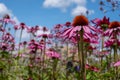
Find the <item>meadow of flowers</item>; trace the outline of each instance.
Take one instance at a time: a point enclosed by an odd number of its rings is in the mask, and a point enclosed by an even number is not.
[[[20,24],[16,24],[16,22],[12,20],[8,14],[7,14],[0,19],[0,80],[120,80],[120,47],[120,22],[116,20],[111,22],[109,18],[105,15],[102,19],[96,18],[92,20],[88,20],[88,18],[87,17],[83,15],[79,15],[74,18],[72,22],[67,22],[59,24],[57,24],[50,30],[46,27],[40,27],[36,25],[32,27],[28,27],[25,23],[21,22]],[[28,35],[29,33],[29,39],[25,41],[22,40],[23,35],[26,30]],[[41,34],[37,34],[38,30],[44,32]],[[19,30],[20,34],[17,34]],[[20,36],[19,38],[16,36]],[[50,31],[50,33],[47,32]]]

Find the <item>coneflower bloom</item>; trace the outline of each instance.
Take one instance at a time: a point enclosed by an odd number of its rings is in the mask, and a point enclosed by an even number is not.
[[[10,23],[14,25],[15,23],[16,25],[16,22],[10,18],[11,17],[7,14],[2,18],[4,19],[0,19],[0,22],[2,22],[6,24]]]
[[[56,24],[58,25],[55,25],[54,30],[57,31],[55,30],[59,31],[62,27],[63,29],[63,25],[60,24]]]
[[[101,33],[103,35],[104,32],[107,28],[108,30],[109,23],[110,25],[109,18],[106,18],[106,16],[104,16],[103,19],[96,18],[91,21],[94,25],[95,23],[95,25],[97,29],[97,33]]]
[[[9,33],[7,33],[2,36],[2,41],[4,42],[11,43],[9,42],[13,43],[14,41],[14,37]]]
[[[14,31],[19,30],[19,26],[18,25],[14,25],[14,30],[16,30]]]
[[[106,18],[106,16],[104,16],[103,19],[96,18],[93,20],[92,21],[93,24],[96,24],[96,26],[100,26],[101,28],[108,27],[109,23],[110,25],[109,18]]]
[[[39,48],[40,50],[43,49],[43,46],[38,42],[34,40],[31,40],[28,44],[28,48],[30,51],[30,53],[36,53],[36,52]]]
[[[44,26],[42,29],[43,32],[47,32],[49,30]]]
[[[14,43],[9,44],[11,43],[0,43],[0,50],[6,51],[9,52],[14,50],[15,48]]]
[[[120,40],[117,40],[113,38],[110,38],[106,41],[105,42],[104,46],[107,47],[111,47],[116,45],[120,46]]]
[[[39,26],[34,26],[36,27],[29,27],[31,28],[27,27],[27,32],[29,33],[33,33],[33,34],[37,32],[39,30],[40,30]]]
[[[3,32],[3,34],[6,30],[4,28],[0,26],[0,32]]]
[[[28,28],[25,23],[22,22],[18,25],[14,25],[14,29],[16,30],[21,29],[22,30],[26,28]]]
[[[104,57],[108,55],[109,53],[110,55],[110,51],[106,50],[100,51],[96,50],[93,54],[97,57]]]
[[[19,28],[23,30],[23,29],[27,28],[26,24],[22,22],[21,24],[20,22]]]
[[[61,57],[59,53],[58,53],[53,49],[49,49],[46,53],[46,54],[49,58],[56,59],[60,59],[60,57]]]
[[[68,37],[70,39],[77,36],[79,37],[80,35],[78,35],[79,33],[76,33],[82,30],[84,31],[84,35],[83,36],[85,39],[89,39],[90,41],[93,40],[93,34],[92,31],[96,31],[95,28],[89,25],[89,22],[88,19],[85,16],[82,15],[77,16],[74,19],[71,27],[65,30],[64,30],[63,36],[66,40]],[[93,30],[91,31],[91,30]],[[91,38],[92,37],[92,38]]]
[[[5,43],[1,43],[0,49],[4,51],[6,51],[8,48],[9,44]]]
[[[64,24],[66,27],[70,27],[71,26],[71,22],[67,21],[69,22],[67,22]]]
[[[48,38],[53,38],[53,35],[51,34],[43,34],[45,33],[39,35],[36,37]]]
[[[42,38],[39,43],[39,44],[44,45],[45,43],[45,42]]]
[[[27,32],[30,33],[34,33],[35,31],[34,32],[34,27],[29,27],[31,28],[27,27]]]
[[[119,61],[115,63],[114,66],[115,67],[116,67],[120,66],[120,61]]]
[[[40,31],[40,28],[37,24],[35,27],[35,28],[36,33],[39,29]]]
[[[92,66],[91,66],[88,64],[86,64],[85,67],[88,71],[89,70],[96,72],[99,72],[101,70],[96,67]]]
[[[110,28],[106,30],[104,34],[106,36],[113,37],[117,36],[115,37],[120,36],[120,22],[116,21],[114,21],[110,23],[109,27]]]

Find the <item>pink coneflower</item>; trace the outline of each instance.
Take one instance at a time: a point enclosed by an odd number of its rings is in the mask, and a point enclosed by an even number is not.
[[[0,47],[2,49],[0,50],[6,51],[9,45],[10,44],[2,43]]]
[[[108,55],[109,53],[110,55],[110,51],[108,50],[105,50],[101,51],[95,51],[94,54],[96,57],[104,57]]]
[[[37,57],[36,56],[35,61],[38,62],[42,61],[41,57]]]
[[[36,51],[40,49],[40,51],[43,47],[40,43],[34,40],[31,40],[28,44],[28,48],[30,51],[30,53],[36,53]]]
[[[58,24],[56,26],[55,24],[54,30],[60,30],[63,26],[64,25]]]
[[[35,31],[41,30],[40,29],[40,28],[37,24],[35,27]]]
[[[89,51],[90,50],[95,50],[97,48],[95,47],[94,47],[90,45],[90,46],[87,47]]]
[[[18,25],[14,25],[14,30],[18,30],[19,28],[19,26]]]
[[[101,70],[96,67],[92,66],[91,66],[88,64],[86,64],[85,67],[88,71],[89,70],[96,72],[99,72]]]
[[[2,27],[0,27],[0,31],[4,33],[6,30]]]
[[[45,43],[45,42],[42,38],[39,43],[39,44],[44,45]]]
[[[116,67],[120,66],[120,61],[119,61],[115,63],[114,66],[115,67]]]
[[[51,40],[49,40],[45,43],[49,44],[52,44]]]
[[[91,70],[95,72],[99,72],[100,71],[97,67],[91,66],[90,69]]]
[[[25,23],[21,22],[23,23],[19,23],[21,24],[19,25],[21,29],[25,29],[27,27]]]
[[[110,47],[115,43],[115,39],[110,39],[106,41],[104,45],[106,47]]]
[[[60,59],[60,54],[58,53],[53,49],[49,49],[46,53],[47,56],[53,59]]]
[[[14,37],[9,33],[7,33],[2,36],[2,41],[5,42],[12,42],[10,43],[14,42]]]
[[[37,37],[48,38],[50,36],[47,34],[41,34]]]
[[[31,28],[27,27],[27,32],[30,33],[34,33],[34,27],[29,27]]]
[[[94,40],[93,36],[95,36],[92,32],[92,31],[96,31],[94,27],[92,27],[89,25],[87,24],[89,24],[88,20],[85,16],[81,15],[78,16],[77,15],[73,21],[73,23],[71,27],[64,30],[63,37],[66,39],[70,39],[74,37],[75,39],[76,37],[76,40],[78,40],[80,39],[77,39],[78,38],[75,36],[79,36],[78,37],[79,38],[80,36],[78,32],[82,30],[85,32],[83,33],[84,35],[83,34],[84,39],[89,39],[90,41]]]
[[[109,20],[110,19],[105,17],[107,16],[104,16],[103,19],[101,19],[97,18],[91,21],[94,25],[95,23],[95,25],[97,29],[97,33],[101,33],[103,35],[104,32],[108,27],[110,23]]]
[[[10,17],[7,13],[3,18],[4,19],[10,19]]]
[[[92,20],[92,23],[96,24],[96,26],[100,26],[101,28],[106,26],[107,28],[110,23],[109,20],[110,19],[105,17],[107,16],[104,16],[103,19],[95,18],[97,19]]]
[[[43,27],[42,30],[44,32],[48,31],[49,30],[45,27]]]
[[[69,21],[65,23],[66,28],[67,27],[70,27],[71,25],[71,21],[70,23]]]
[[[34,34],[39,30],[40,30],[39,26],[36,25],[35,27],[29,27],[31,28],[27,27],[27,32],[30,33]]]
[[[20,42],[19,44],[21,47],[25,47],[27,45],[27,41],[22,41],[24,42]]]
[[[0,19],[0,21],[4,22],[6,24],[10,23],[14,25],[15,23],[16,25],[16,22],[10,18],[11,17],[7,14],[2,18],[4,19]]]
[[[39,35],[36,37],[48,38],[53,38],[53,35],[51,34],[43,34],[45,33]]]
[[[27,41],[25,41],[24,40],[23,45],[27,45]]]
[[[120,33],[120,23],[118,21],[114,21],[110,23],[109,28],[110,29],[107,29],[104,33],[105,36],[114,37],[118,35],[119,37]]]

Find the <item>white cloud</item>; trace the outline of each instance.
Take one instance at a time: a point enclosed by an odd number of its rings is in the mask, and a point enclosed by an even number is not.
[[[85,7],[81,6],[77,6],[77,7],[73,9],[71,14],[74,16],[82,14],[86,14],[87,9]]]
[[[10,15],[12,19],[16,21],[16,23],[19,23],[19,21],[16,16],[15,17],[11,10],[7,8],[5,4],[1,3],[0,4],[0,17],[2,17],[6,14],[9,14]]]
[[[64,11],[73,4],[81,5],[85,5],[86,4],[86,0],[45,0],[43,4],[44,7],[47,8],[51,8],[49,7],[54,8],[59,8],[63,10],[61,11]]]
[[[71,1],[72,0],[62,0],[64,1],[60,0],[45,0],[43,4],[44,7],[48,8],[52,7],[50,8],[59,8],[63,10],[64,12],[69,5],[70,5]],[[67,1],[67,2],[66,3],[66,1]]]
[[[62,11],[66,11],[67,9],[68,8],[72,5],[76,5],[76,7],[73,7],[71,13],[73,16],[81,14],[86,14],[87,9],[89,12],[89,14],[93,14],[94,12],[94,10],[89,10],[86,8],[87,0],[44,0],[43,5],[45,8],[58,8],[62,10]],[[96,0],[91,0],[93,2]]]
[[[6,14],[12,15],[10,10],[2,3],[0,3],[0,16],[2,16]]]
[[[77,7],[73,9],[71,14],[74,16],[82,14],[82,15],[86,15],[86,11],[90,12],[89,13],[89,15],[94,13],[94,10],[87,10],[87,8],[83,6],[77,6]]]

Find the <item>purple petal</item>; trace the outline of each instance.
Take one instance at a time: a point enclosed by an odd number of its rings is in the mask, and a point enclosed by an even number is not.
[[[83,26],[83,28],[86,33],[90,33],[90,28],[87,26]]]
[[[73,34],[74,32],[82,30],[81,29],[81,27],[80,26],[76,27],[78,26],[74,27],[71,31],[69,35],[69,39]],[[77,34],[77,33],[76,32],[76,34]]]

